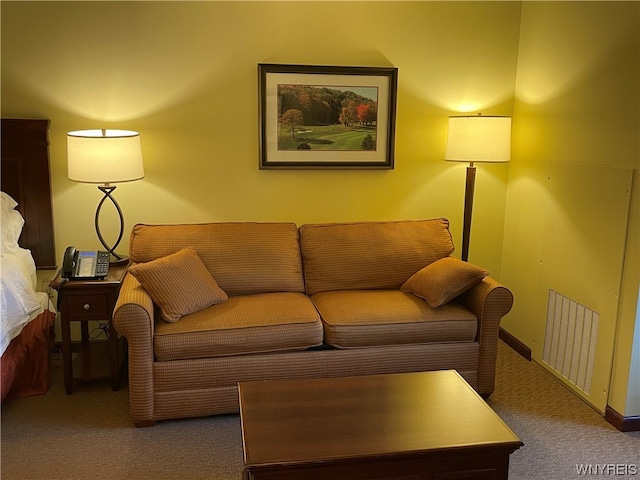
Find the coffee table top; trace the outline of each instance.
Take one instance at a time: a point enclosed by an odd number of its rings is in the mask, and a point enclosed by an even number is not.
[[[408,454],[469,448],[519,448],[523,443],[461,376],[454,370],[443,371],[316,379],[240,382],[239,390],[245,467],[304,463],[376,456]]]

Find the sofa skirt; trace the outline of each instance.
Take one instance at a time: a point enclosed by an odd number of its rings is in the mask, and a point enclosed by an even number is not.
[[[451,369],[456,369],[475,389],[477,382],[479,344],[475,342],[464,343],[403,345],[342,350],[334,349],[305,351],[160,362],[154,362],[153,419],[133,418],[134,422],[152,422],[166,419],[236,413],[239,409],[237,383],[245,381],[353,376]],[[132,412],[136,410],[132,404]]]

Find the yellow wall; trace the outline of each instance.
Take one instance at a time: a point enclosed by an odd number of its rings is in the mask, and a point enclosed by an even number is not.
[[[520,3],[276,2],[2,2],[2,115],[47,117],[52,120],[50,135],[57,251],[61,257],[66,244],[88,249],[98,246],[92,221],[100,194],[95,186],[73,183],[66,178],[66,131],[109,126],[141,131],[146,174],[144,181],[118,185],[115,195],[124,210],[127,229],[137,222],[271,221],[284,220],[303,223],[328,221],[450,217],[455,241],[460,244],[465,166],[443,162],[448,115],[461,110],[512,115],[520,9]],[[399,71],[395,170],[389,171],[258,171],[258,107],[257,63],[269,63],[397,66]],[[478,177],[475,228],[470,257],[499,276],[505,195],[508,166],[482,167]]]
[[[639,187],[640,149],[638,135],[640,129],[639,70],[639,4],[635,2],[527,2],[523,4],[514,113],[513,149],[509,175],[502,275],[502,280],[513,289],[516,300],[513,311],[503,320],[503,327],[531,348],[535,360],[541,359],[545,331],[546,299],[535,287],[553,288],[561,275],[569,276],[572,272],[563,272],[571,262],[560,260],[553,266],[543,264],[543,251],[560,246],[564,238],[553,239],[553,232],[543,232],[548,217],[565,215],[569,205],[554,204],[547,177],[552,166],[564,161],[575,164],[574,172],[590,170],[605,172],[608,165],[616,174],[626,169],[635,169],[628,230],[609,231],[609,237],[620,236],[619,248],[593,252],[599,257],[586,259],[583,264],[600,263],[604,269],[619,264],[617,283],[623,270],[622,289],[607,284],[599,291],[590,294],[589,287],[601,280],[602,269],[573,276],[574,290],[584,297],[587,306],[603,305],[617,295],[617,309],[602,318],[601,323],[611,323],[611,335],[616,334],[614,350],[608,352],[609,358],[596,367],[608,378],[612,359],[611,381],[607,391],[593,393],[605,396],[604,400],[619,413],[628,416],[640,414],[640,365],[631,364],[633,343],[640,343],[639,333],[634,333],[638,295],[640,228]],[[609,227],[608,220],[623,209],[610,194],[596,198],[597,205],[611,212],[600,225],[594,224],[591,228],[605,230]],[[594,238],[585,231],[577,231],[572,240],[571,251],[586,252]],[[584,220],[595,214],[586,203],[567,222],[587,224]],[[613,191],[616,187],[603,176],[596,191]],[[577,183],[566,188],[578,192],[585,187]],[[584,168],[588,164],[599,168]],[[576,174],[575,181],[582,182]]]

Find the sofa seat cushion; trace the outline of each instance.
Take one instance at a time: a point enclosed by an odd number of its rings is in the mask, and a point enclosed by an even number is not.
[[[317,293],[311,297],[321,316],[324,325],[325,343],[338,348],[350,348],[406,344],[421,344],[441,342],[471,342],[475,340],[477,332],[477,317],[461,305],[453,302],[432,310],[426,301],[410,293],[397,290],[352,290]]]
[[[155,322],[154,349],[157,361],[163,361],[297,350],[302,350],[322,344],[323,338],[322,324],[317,311],[308,297],[301,293],[283,292],[229,297],[226,302],[214,305],[181,318],[180,322],[170,323],[162,321]]]

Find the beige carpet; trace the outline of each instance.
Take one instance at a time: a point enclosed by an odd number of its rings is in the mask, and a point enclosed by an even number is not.
[[[8,402],[2,405],[0,473],[2,480],[43,479],[206,479],[241,479],[242,449],[238,415],[233,415],[198,419],[161,422],[153,428],[135,429],[129,421],[126,386],[118,392],[112,392],[108,382],[81,383],[69,397],[64,392],[61,368],[55,367],[53,386],[46,395]],[[575,465],[627,465],[628,471],[637,465],[637,475],[600,474],[599,477],[640,479],[640,433],[619,433],[596,412],[567,390],[535,363],[527,362],[501,342],[500,348],[496,390],[488,402],[526,444],[511,456],[510,479],[563,479],[582,478]]]
[[[496,389],[488,401],[491,406],[522,440],[525,446],[515,452],[510,459],[510,479],[564,480],[594,475],[594,468],[599,469],[597,477],[626,478],[640,480],[640,432],[622,433],[605,421],[603,417],[566,388],[536,363],[527,361],[501,342],[498,359]],[[612,466],[627,474],[611,474]],[[591,475],[586,475],[584,469],[591,469]]]

